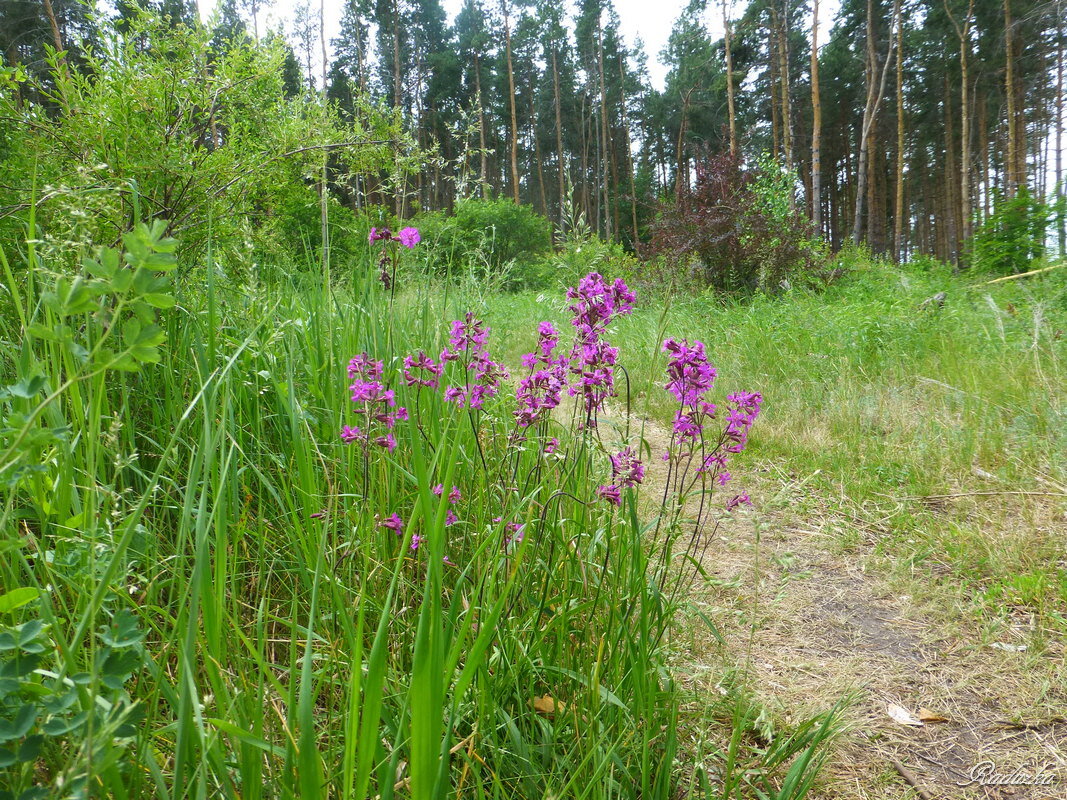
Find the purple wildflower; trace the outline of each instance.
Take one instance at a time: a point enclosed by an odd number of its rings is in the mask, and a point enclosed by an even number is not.
[[[612,467],[613,479],[618,486],[627,487],[632,487],[641,483],[645,473],[645,468],[641,461],[634,452],[632,447],[627,447],[617,453],[610,456]]]
[[[726,510],[730,511],[743,504],[752,505],[751,500],[746,491],[734,496],[734,497],[726,503]]]
[[[421,236],[417,228],[411,227],[405,227],[399,231],[396,237],[400,244],[410,249],[414,248],[421,240]]]
[[[410,546],[411,551],[417,551],[420,545],[425,541],[425,537],[422,536],[416,533],[411,535]]]
[[[341,438],[344,442],[349,443],[361,440],[365,440],[366,438],[359,427],[344,425],[341,431]]]
[[[385,528],[391,530],[398,535],[402,534],[404,526],[403,520],[401,518],[395,511],[393,514],[385,519],[378,522],[378,527]]]
[[[403,363],[404,367],[403,371],[405,382],[408,386],[416,386],[431,388],[436,388],[443,368],[441,364],[436,363],[420,350],[417,356],[406,356]]]
[[[616,506],[621,506],[621,498],[619,486],[614,485],[601,485],[596,492],[597,496]]]

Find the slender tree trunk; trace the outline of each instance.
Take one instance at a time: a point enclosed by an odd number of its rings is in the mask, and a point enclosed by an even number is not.
[[[899,3],[896,8],[897,46],[896,71],[897,133],[896,173],[894,215],[895,230],[894,235],[894,258],[899,263],[905,258],[904,243],[905,222],[904,217],[904,163],[905,153],[903,75],[903,48],[901,8]]]
[[[969,92],[968,55],[970,47],[970,32],[974,9],[974,0],[970,0],[962,26],[958,24],[950,8],[948,0],[944,0],[945,10],[956,31],[960,44],[961,94],[960,196],[961,206],[962,237],[965,247],[972,237],[971,222],[972,218],[970,166],[971,158],[970,132],[971,124]]]
[[[518,160],[517,156],[518,146],[518,132],[514,75],[512,58],[510,24],[507,0],[502,0],[501,5],[503,16],[505,32],[506,53],[511,129],[510,157],[511,177],[513,192],[513,199],[516,204],[520,203]]]
[[[779,73],[781,93],[781,106],[783,149],[785,165],[788,170],[792,170],[794,165],[790,91],[789,47],[788,37],[789,35],[788,0],[784,3],[783,12],[779,18]],[[791,208],[795,202],[795,196],[792,191],[789,196]]]
[[[822,235],[821,182],[821,132],[822,120],[818,63],[818,15],[819,9],[818,0],[813,0],[812,38],[811,45],[811,89],[812,111],[811,190],[812,214],[812,222],[817,235]]]
[[[602,169],[602,186],[604,209],[605,238],[610,241],[613,237],[611,202],[609,183],[609,161],[610,155],[608,147],[608,119],[605,76],[604,72],[603,35],[600,17],[598,12],[597,24],[598,71],[599,75],[600,109],[600,122]]]
[[[730,154],[736,158],[738,149],[736,126],[732,49],[732,35],[727,4],[727,0],[723,0],[724,38],[726,70],[728,116]],[[815,97],[817,103],[817,89],[815,89]],[[819,0],[815,0],[816,7]]]
[[[537,166],[537,173],[539,188],[539,193],[541,208],[541,212],[544,216],[548,217],[548,210],[543,170],[543,159],[538,134],[537,136],[536,121],[531,113],[531,135],[534,143],[535,159]]]
[[[320,190],[320,217],[323,279],[328,283],[329,279],[330,254],[328,216],[328,149],[324,148],[322,158],[322,168]],[[322,61],[322,76],[321,99],[322,106],[325,110],[327,103],[327,74],[328,66],[326,46],[326,35],[324,21],[324,9],[326,0],[320,0],[319,18],[321,55]]]
[[[958,176],[955,161],[955,134],[953,122],[954,117],[951,101],[952,94],[949,81],[946,76],[944,80],[945,146],[945,162],[944,173],[946,214],[944,218],[946,222],[946,242],[949,259],[958,265],[959,246],[958,225],[959,218],[957,196],[961,184],[953,178]]]
[[[777,100],[777,92],[780,64],[778,57],[778,36],[777,13],[773,6],[770,8],[771,22],[768,29],[768,52],[770,84],[769,88],[772,130],[772,154],[776,160],[780,158],[781,152],[780,141],[779,106]]]
[[[989,216],[991,191],[989,167],[990,155],[990,147],[988,131],[987,103],[985,94],[979,93],[977,97],[979,120],[978,118],[980,164],[981,170],[981,211],[983,220]]]
[[[566,163],[563,143],[560,86],[556,51],[554,46],[552,54],[554,101],[556,142],[557,151],[559,194],[559,217],[561,229],[565,226],[564,214],[566,191]]]
[[[686,185],[684,165],[687,159],[684,153],[685,136],[687,132],[688,110],[691,95],[695,88],[691,87],[686,92],[683,98],[682,110],[676,151],[677,157],[676,186],[675,185],[676,198],[680,199],[683,193],[683,189]]]
[[[488,183],[488,155],[486,139],[486,122],[480,82],[480,58],[475,52],[475,90],[478,104],[479,126],[480,166],[480,177],[479,196],[484,197],[486,187]]]
[[[51,0],[42,0],[45,13],[49,23],[53,39],[53,43],[58,53],[64,50],[63,43],[57,19],[55,15]],[[66,61],[62,57],[60,61]]]
[[[1062,143],[1064,123],[1064,28],[1063,23],[1062,4],[1059,4],[1061,9],[1059,17],[1060,21],[1057,27],[1057,78],[1055,171],[1056,193],[1058,204],[1056,225],[1057,229],[1058,249],[1061,256],[1067,254],[1067,211],[1063,207],[1065,200],[1064,178],[1062,168]]]
[[[868,142],[881,100],[884,94],[889,67],[893,57],[895,43],[892,38],[883,66],[879,84],[874,84],[877,73],[877,58],[874,41],[873,14],[873,0],[868,0],[867,9],[867,48],[869,63],[867,101],[864,114],[860,139],[859,159],[857,175],[857,186],[852,238],[853,244],[858,246],[862,238],[863,227],[864,201],[867,190]],[[894,17],[899,13],[895,10],[902,0],[897,0],[894,9]]]
[[[1008,197],[1014,196],[1017,185],[1017,152],[1018,144],[1016,136],[1016,106],[1014,68],[1013,24],[1010,0],[1003,0],[1005,49],[1006,55],[1005,87],[1007,106],[1007,153],[1005,175],[1005,192]]]
[[[636,181],[634,160],[631,153],[632,145],[631,132],[626,101],[626,91],[625,70],[621,52],[618,57],[619,75],[619,87],[621,98],[621,111],[625,141],[625,163],[628,168],[628,174],[630,186],[630,196],[631,222],[634,248],[637,247],[639,234],[638,225],[638,218],[636,200]]]

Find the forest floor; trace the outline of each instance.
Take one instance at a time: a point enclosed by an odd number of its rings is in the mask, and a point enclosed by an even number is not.
[[[701,560],[707,575],[692,586],[689,608],[692,623],[675,643],[694,706],[707,708],[709,696],[727,695],[723,677],[738,669],[754,701],[784,729],[849,697],[845,731],[835,745],[812,796],[823,798],[1067,798],[1067,701],[1063,638],[1021,611],[992,643],[978,621],[930,587],[944,577],[890,570],[886,554],[877,547],[885,531],[876,520],[837,514],[811,494],[804,476],[785,474],[772,465],[758,465],[734,481],[750,492],[754,510],[725,516],[702,535],[713,537]],[[1018,771],[1043,774],[1046,785],[993,786],[973,779],[984,774],[988,784]],[[644,434],[656,453],[669,441],[667,432],[648,422]],[[652,466],[649,484],[662,484],[664,466]],[[714,621],[722,641],[711,633],[697,611]],[[811,515],[812,506],[825,506],[826,514]],[[893,719],[910,713],[913,725]]]

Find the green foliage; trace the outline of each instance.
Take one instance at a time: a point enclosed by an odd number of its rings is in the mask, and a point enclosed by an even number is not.
[[[551,226],[547,219],[535,213],[530,206],[518,205],[506,198],[484,199],[470,198],[458,201],[452,215],[439,212],[420,215],[413,223],[419,227],[427,246],[425,250],[428,266],[434,273],[456,275],[466,270],[472,270],[491,280],[499,280],[508,288],[540,285],[545,275],[538,269],[541,257],[551,249]]]
[[[0,389],[0,402],[7,406],[0,427],[0,483],[12,488],[26,477],[36,476],[34,487],[47,494],[47,482],[42,483],[42,474],[50,460],[43,455],[66,439],[67,427],[50,423],[50,405],[77,383],[100,379],[110,371],[138,373],[143,365],[158,363],[165,334],[156,322],[157,310],[175,306],[167,273],[176,268],[176,241],[165,236],[166,223],[158,219],[150,225],[140,223],[122,237],[124,249],[100,248],[95,258],[84,258],[81,272],[75,275],[58,274],[52,287],[41,293],[42,321],[29,323],[29,309],[17,309],[30,341],[45,342],[62,354],[62,378],[47,379],[37,365],[24,358],[19,382]],[[43,507],[48,507],[46,496],[39,497]],[[4,258],[8,280],[13,279]]]
[[[783,168],[772,158],[764,155],[755,166],[747,167],[737,158],[725,152],[698,163],[696,186],[679,193],[673,203],[665,205],[652,228],[652,238],[647,254],[656,258],[648,273],[650,281],[666,286],[701,289],[708,287],[723,292],[746,295],[756,292],[775,294],[800,281],[816,286],[829,255],[827,245],[816,235],[807,220],[793,209],[797,175]]]
[[[0,204],[7,212],[24,210],[36,187],[46,187],[35,200],[42,251],[53,264],[70,263],[97,242],[114,241],[136,218],[169,220],[169,232],[180,236],[187,265],[203,257],[210,236],[214,260],[238,276],[252,264],[292,252],[302,236],[315,248],[321,236],[310,219],[317,206],[324,159],[329,153],[331,182],[345,182],[351,174],[370,172],[384,176],[413,169],[419,157],[393,115],[380,111],[360,96],[355,111],[343,119],[333,106],[324,107],[305,92],[291,97],[286,88],[283,66],[290,51],[276,38],[257,46],[245,37],[233,37],[211,48],[211,32],[139,12],[124,23],[124,32],[106,31],[115,39],[110,47],[87,51],[82,69],[71,71],[55,60],[51,70],[53,108],[46,115],[39,106],[23,103],[14,88],[0,88],[0,115],[19,122],[20,137],[3,145],[10,150],[0,164]]]
[[[1006,197],[998,193],[994,199],[994,211],[976,230],[973,242],[973,265],[978,269],[1000,274],[1007,274],[1023,272],[1034,268],[1033,262],[1043,257],[1046,249],[1046,238],[1051,212],[1047,204],[1032,196],[1026,186],[1021,186],[1014,197]]]
[[[144,710],[129,696],[126,685],[143,664],[142,640],[144,635],[131,611],[120,609],[97,635],[98,645],[87,655],[91,661],[81,671],[72,671],[72,663],[63,659],[48,625],[36,617],[14,625],[5,620],[16,609],[37,602],[38,589],[26,587],[0,595],[0,796],[0,800],[29,800],[54,796],[49,787],[62,789],[62,797],[90,797],[90,781],[105,776],[111,781],[133,768],[123,753],[139,733]],[[37,766],[46,752],[57,766],[47,782],[42,781]]]

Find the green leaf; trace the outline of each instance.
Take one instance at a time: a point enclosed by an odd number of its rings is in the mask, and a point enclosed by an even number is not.
[[[17,756],[18,761],[23,763],[35,761],[38,757],[40,753],[42,744],[44,740],[44,736],[40,734],[36,734],[26,738],[19,749]]]
[[[132,646],[138,643],[143,639],[145,634],[138,627],[136,618],[128,609],[121,609],[114,616],[110,624],[102,629],[100,635],[101,641],[109,647],[123,648]]]
[[[0,769],[8,767],[16,763],[16,755],[11,749],[0,747]]]
[[[60,718],[54,718],[49,720],[43,724],[41,730],[47,735],[53,737],[61,736],[76,730],[86,723],[90,712],[84,711],[68,719]]]
[[[142,296],[145,301],[154,307],[160,309],[168,309],[173,307],[176,303],[176,299],[171,295],[160,293],[148,293]]]
[[[30,399],[37,395],[46,384],[46,379],[40,375],[27,378],[24,378],[16,383],[5,387],[4,391],[8,394],[12,396],[24,399]]]
[[[34,641],[44,630],[44,624],[39,618],[25,622],[16,628],[17,634],[17,645],[22,647]]]
[[[37,599],[39,595],[39,591],[35,588],[31,587],[21,587],[12,590],[0,596],[0,614],[4,613],[8,613],[29,603]]]
[[[0,742],[6,742],[22,738],[30,731],[37,719],[38,710],[35,704],[25,704],[19,710],[13,720],[0,719]]]
[[[70,330],[68,326],[61,324],[53,326],[46,326],[35,322],[27,327],[27,333],[39,339],[47,341],[61,341],[70,338]]]

